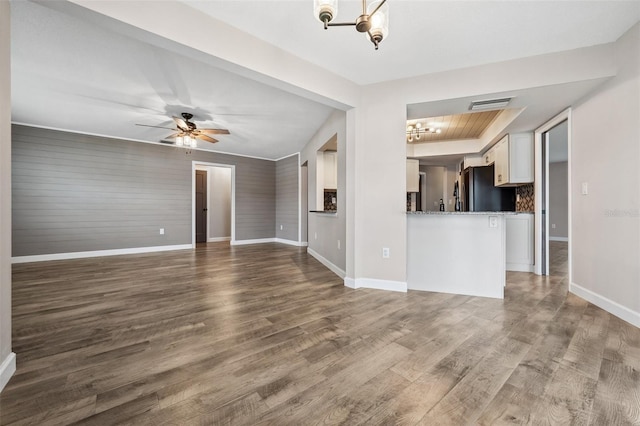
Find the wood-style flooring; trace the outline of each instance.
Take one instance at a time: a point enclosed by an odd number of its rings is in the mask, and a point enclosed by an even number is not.
[[[552,249],[553,277],[540,277],[527,273],[508,273],[505,300],[412,291],[406,294],[344,287],[342,281],[299,248],[275,244],[233,247],[213,242],[196,250],[13,265],[13,335],[18,370],[0,396],[0,424],[185,425],[197,424],[264,425],[392,425],[558,424],[611,425],[640,424],[640,330],[567,292],[566,251],[559,242]]]

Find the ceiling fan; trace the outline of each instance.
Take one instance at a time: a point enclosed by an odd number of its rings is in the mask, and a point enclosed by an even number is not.
[[[207,135],[213,135],[220,134],[227,135],[231,133],[226,129],[201,129],[197,128],[196,124],[189,120],[193,119],[193,114],[184,112],[181,114],[182,118],[176,117],[172,117],[176,124],[176,128],[139,124],[135,124],[139,126],[168,129],[175,132],[164,139],[171,139],[175,138],[175,145],[178,146],[197,147],[197,140],[215,143],[219,140]]]

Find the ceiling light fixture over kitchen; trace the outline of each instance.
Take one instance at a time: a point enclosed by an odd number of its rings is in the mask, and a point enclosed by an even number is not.
[[[381,41],[388,36],[389,10],[385,0],[374,2],[367,8],[366,0],[362,0],[362,14],[356,18],[355,22],[331,23],[336,18],[338,10],[338,0],[314,0],[314,13],[317,19],[324,24],[325,31],[330,26],[355,26],[357,31],[366,34],[377,50]]]
[[[411,142],[420,140],[422,134],[429,133],[440,134],[442,129],[431,126],[423,129],[421,122],[418,122],[413,125],[409,125],[407,128],[407,142]]]

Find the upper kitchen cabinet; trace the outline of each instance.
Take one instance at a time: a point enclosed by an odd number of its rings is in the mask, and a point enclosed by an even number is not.
[[[419,182],[420,178],[419,171],[419,160],[413,159],[406,159],[406,192],[419,192]]]
[[[324,156],[324,190],[337,190],[337,172],[338,168],[337,153],[336,151],[324,151],[323,158]]]
[[[492,148],[494,160],[495,168],[494,180],[495,186],[516,186],[534,182],[534,163],[533,159],[534,155],[533,137],[533,133],[522,133],[520,134],[511,134],[507,135],[502,139]]]

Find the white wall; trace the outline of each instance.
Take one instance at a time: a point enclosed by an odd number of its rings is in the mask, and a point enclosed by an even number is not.
[[[308,215],[307,231],[309,252],[328,262],[330,267],[343,278],[346,272],[346,257],[345,253],[346,237],[346,118],[345,112],[335,111],[302,150],[300,154],[300,165],[307,161],[307,181],[309,208],[301,202],[301,216]],[[337,214],[308,213],[308,210],[323,210],[323,205],[317,205],[323,201],[323,182],[318,186],[318,150],[326,143],[335,135],[337,136],[338,174],[337,203]],[[321,177],[323,171],[321,167]]]
[[[209,224],[208,237],[215,239],[231,237],[231,168],[223,167],[208,167],[209,183],[209,192],[208,207],[210,223]]]
[[[11,339],[11,217],[11,138],[10,65],[10,2],[0,2],[0,392],[15,370],[15,358],[12,352]]]
[[[568,238],[568,162],[563,162],[549,163],[549,201],[548,205],[549,219],[549,236],[551,237],[564,239]]]
[[[571,191],[572,203],[572,264],[573,280],[570,290],[640,327],[640,166],[640,24],[636,24],[615,45],[616,76],[574,108],[572,114]],[[588,195],[581,195],[582,183],[588,183]]]

